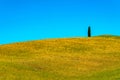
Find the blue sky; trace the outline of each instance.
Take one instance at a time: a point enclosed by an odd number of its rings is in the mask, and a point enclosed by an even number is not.
[[[34,40],[50,38],[72,37],[76,37],[80,36],[85,37],[87,36],[87,29],[89,25],[91,26],[92,30],[92,35],[94,36],[103,34],[107,34],[120,35],[120,0],[0,0],[0,44],[17,42],[22,41]]]

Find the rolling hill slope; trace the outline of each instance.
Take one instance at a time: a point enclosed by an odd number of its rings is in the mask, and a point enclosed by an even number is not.
[[[25,42],[11,44],[1,45],[0,48],[0,80],[120,80],[120,37],[104,36],[105,37],[101,36],[100,37],[84,38],[71,38],[42,40]]]

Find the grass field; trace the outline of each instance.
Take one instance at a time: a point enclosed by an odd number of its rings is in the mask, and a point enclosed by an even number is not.
[[[0,48],[0,80],[120,80],[120,37],[110,36],[98,36],[100,37],[82,38],[73,38],[55,39],[43,40],[24,42],[11,44],[1,45]]]

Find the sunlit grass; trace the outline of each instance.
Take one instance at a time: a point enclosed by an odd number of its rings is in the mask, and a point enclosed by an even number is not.
[[[82,38],[70,38],[58,39],[42,40],[27,42],[18,43],[5,45],[1,45],[0,48],[0,80],[119,80],[120,78],[120,37],[108,37],[102,36],[102,37]]]

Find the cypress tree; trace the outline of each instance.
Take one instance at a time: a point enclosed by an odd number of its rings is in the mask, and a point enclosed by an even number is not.
[[[91,37],[91,27],[89,25],[88,30],[88,37]]]

